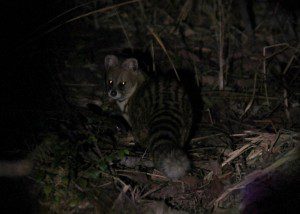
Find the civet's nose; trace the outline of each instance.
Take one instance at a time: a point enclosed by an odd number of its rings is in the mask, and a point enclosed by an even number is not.
[[[110,93],[111,96],[114,97],[118,94],[117,93],[115,90],[112,90]]]

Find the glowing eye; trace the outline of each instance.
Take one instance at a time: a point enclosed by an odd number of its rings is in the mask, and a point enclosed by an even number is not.
[[[111,80],[110,79],[108,83],[111,85],[113,84],[113,81]]]
[[[126,83],[124,80],[122,83],[121,81],[118,85],[118,87],[120,90],[124,90],[125,88]]]

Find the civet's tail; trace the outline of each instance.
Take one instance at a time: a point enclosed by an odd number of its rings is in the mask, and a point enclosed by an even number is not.
[[[185,152],[173,142],[168,142],[168,140],[164,139],[160,140],[162,141],[157,141],[154,146],[153,151],[154,163],[157,169],[164,173],[166,176],[174,180],[180,178],[186,174],[190,169],[190,162]]]
[[[30,174],[31,171],[33,166],[32,165],[32,161],[24,159],[26,160],[10,161],[0,161],[0,177],[12,177],[25,176],[29,174]]]

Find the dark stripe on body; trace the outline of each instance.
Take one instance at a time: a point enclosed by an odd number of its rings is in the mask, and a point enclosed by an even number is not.
[[[182,115],[178,110],[174,109],[170,109],[166,110],[167,109],[163,109],[159,111],[158,111],[153,114],[149,120],[148,125],[148,127],[151,127],[151,124],[158,120],[162,119],[167,118],[171,121],[173,121],[173,123],[178,124],[179,127],[182,127],[184,125],[182,119]]]
[[[156,133],[158,133],[164,131],[170,132],[170,134],[176,138],[179,138],[179,130],[178,130],[171,125],[167,124],[162,124],[152,127],[150,127],[150,131],[149,132],[150,136]]]
[[[180,128],[180,125],[173,120],[170,120],[170,118],[159,118],[161,119],[157,119],[153,121],[153,122],[149,124],[150,132],[152,128],[153,129],[157,127],[161,127],[159,126],[164,125],[170,127],[171,127],[178,132],[179,132]]]
[[[150,136],[149,141],[149,142],[151,146],[151,150],[153,151],[158,147],[167,143],[168,144],[179,145],[176,139],[170,135],[170,134],[166,132],[161,132],[163,133],[156,134],[152,136]]]

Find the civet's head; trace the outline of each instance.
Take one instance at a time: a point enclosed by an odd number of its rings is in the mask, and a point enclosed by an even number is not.
[[[134,93],[137,88],[144,80],[143,74],[138,68],[138,61],[134,58],[130,58],[126,59],[123,63],[119,63],[119,61],[117,57],[113,55],[107,55],[105,58],[105,67],[107,71],[106,79],[106,83],[108,87],[108,94],[111,98],[121,102],[129,98]]]

